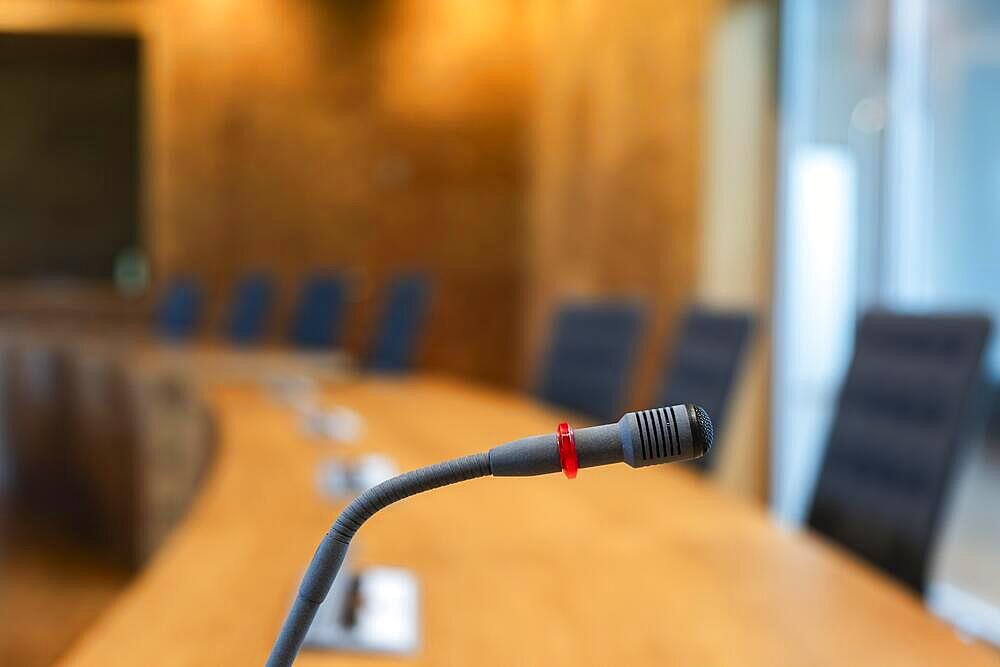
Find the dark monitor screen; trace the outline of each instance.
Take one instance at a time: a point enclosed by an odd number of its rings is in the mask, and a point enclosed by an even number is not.
[[[0,255],[0,278],[25,278],[112,279],[114,259],[121,251],[138,246],[140,235],[140,43],[137,37],[41,34],[0,34]]]

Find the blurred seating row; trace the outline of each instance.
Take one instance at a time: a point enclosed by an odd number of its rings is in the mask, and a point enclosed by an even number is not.
[[[604,421],[616,421],[623,411],[644,323],[643,306],[636,301],[611,301],[599,303],[568,303],[561,306],[554,316],[535,391],[540,399]],[[749,346],[754,319],[749,313],[715,310],[698,305],[687,309],[680,319],[671,353],[654,401],[658,405],[697,403],[706,408],[713,417],[717,433],[723,429],[733,386]]]
[[[186,349],[168,350],[117,337],[74,335],[72,329],[22,326],[5,329],[0,340],[0,431],[3,444],[3,471],[15,521],[39,522],[84,545],[91,545],[130,569],[141,565],[185,512],[211,457],[213,423],[197,391],[199,373],[190,374],[212,359],[211,349],[188,360]],[[397,373],[410,368],[428,305],[428,284],[420,276],[403,276],[390,285],[364,363],[366,370]],[[347,303],[348,281],[338,276],[314,276],[303,284],[288,332],[288,340],[298,349],[332,351],[339,342]],[[262,342],[274,304],[275,288],[269,278],[257,273],[235,286],[221,333],[231,343],[247,345]],[[157,332],[176,343],[191,340],[200,327],[205,292],[196,281],[180,278],[167,288],[154,318]],[[291,373],[306,372],[305,367],[283,357],[277,362]]]
[[[974,421],[970,419],[990,325],[988,318],[973,316],[911,316],[872,311],[859,319],[853,357],[839,396],[808,518],[808,526],[887,572],[917,593],[924,593],[932,552],[963,440]],[[567,305],[556,315],[536,394],[543,400],[611,422],[619,417],[643,321],[642,307],[633,301]],[[692,308],[682,318],[671,361],[657,403],[665,405],[686,402],[703,404],[716,421],[717,434],[724,428],[728,400],[752,327],[751,316]],[[719,456],[717,447],[706,460]]]
[[[365,362],[366,368],[383,372],[403,371],[411,366],[416,346],[427,312],[429,291],[427,281],[422,276],[408,275],[396,278],[388,289]],[[306,279],[301,286],[290,319],[284,331],[287,342],[294,347],[310,350],[333,349],[341,344],[349,295],[349,281],[345,276],[334,274],[316,274]],[[274,279],[263,273],[253,273],[240,280],[233,288],[220,334],[232,345],[247,346],[261,344],[272,324],[276,293]],[[155,329],[163,339],[174,342],[187,341],[200,332],[205,299],[203,288],[196,279],[177,276],[166,289],[155,312]]]
[[[142,564],[184,515],[211,461],[215,433],[212,418],[194,387],[174,375],[144,368],[126,368],[113,346],[34,334],[21,336],[5,335],[0,346],[0,377],[3,399],[0,406],[6,480],[6,504],[13,509],[12,523],[29,522],[39,528],[53,530],[81,547],[92,546],[129,570]]]
[[[112,553],[117,560],[130,566],[141,565],[184,511],[209,460],[211,423],[192,386],[168,366],[162,371],[140,351],[123,359],[120,345],[86,337],[46,337],[29,330],[25,336],[5,335],[0,351],[3,391],[3,436],[19,513],[51,522]],[[538,390],[542,399],[601,418],[620,408],[642,315],[634,304],[567,304],[556,313],[551,347]],[[693,309],[685,318],[678,350],[674,372],[663,390],[665,396],[683,395],[709,406],[720,416],[750,325],[746,316]],[[392,284],[365,367],[398,372],[410,367],[414,342],[425,316],[427,286],[421,279],[405,278]],[[313,279],[304,284],[290,330],[291,339],[311,349],[336,345],[346,297],[345,281],[329,277]],[[259,341],[275,293],[268,279],[252,275],[235,287],[225,326],[230,341]],[[166,292],[158,323],[174,334],[194,334],[202,289],[188,280],[177,280]],[[727,346],[734,348],[715,355],[712,349]]]
[[[860,318],[854,353],[837,405],[808,520],[810,526],[886,571],[916,591],[924,590],[929,559],[962,441],[990,327],[989,320],[980,317],[908,316],[877,312]],[[176,476],[188,490],[204,460],[182,454],[193,439],[183,434],[169,444],[170,428],[139,435],[149,443],[132,452],[124,441],[137,439],[129,402],[178,412],[177,429],[183,429],[197,407],[176,385],[160,382],[137,387],[95,355],[74,355],[76,366],[68,369],[63,356],[30,348],[3,350],[4,436],[14,455],[20,489],[39,507],[74,517],[74,525],[124,541],[119,551],[140,562],[163,531],[158,527],[150,532],[148,516],[138,520],[130,513],[159,511],[164,526],[179,516],[178,508],[139,494],[158,494],[153,478],[170,480],[170,474],[148,473],[180,456],[182,472]],[[622,411],[644,319],[643,307],[636,302],[566,303],[556,310],[534,389],[539,399],[603,420],[615,420]],[[734,383],[749,345],[753,324],[751,315],[693,307],[682,316],[657,401],[663,404],[690,402],[706,405],[722,432]],[[405,368],[410,347],[408,330],[419,327],[419,308],[386,308],[384,328],[399,333],[402,343],[388,335],[383,343],[390,369]],[[316,319],[326,319],[337,288],[314,286],[312,299],[325,303]],[[422,295],[399,297],[407,303],[425,303]],[[77,459],[67,443],[81,441]]]

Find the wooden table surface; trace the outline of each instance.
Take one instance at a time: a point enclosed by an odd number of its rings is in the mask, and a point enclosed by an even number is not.
[[[999,665],[998,655],[981,646],[966,644],[902,588],[815,538],[776,526],[761,509],[725,495],[680,466],[635,470],[622,465],[583,470],[573,482],[559,475],[522,479],[483,478],[425,494],[382,511],[358,533],[357,563],[406,566],[418,573],[423,593],[423,647],[415,659],[303,652],[297,665],[396,665],[409,662],[433,665]],[[554,429],[558,416],[521,398],[444,379],[359,380],[329,391],[327,399],[357,409],[367,421],[360,445],[328,445],[302,435],[290,411],[258,389],[215,387],[210,398],[219,417],[221,448],[202,495],[151,564],[63,660],[62,665],[250,665],[263,663],[313,549],[339,510],[316,494],[316,463],[332,455],[389,454],[405,469],[488,448],[501,441]]]

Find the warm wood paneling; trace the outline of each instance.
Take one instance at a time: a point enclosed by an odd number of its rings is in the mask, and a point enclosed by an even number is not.
[[[327,264],[349,267],[362,277],[364,298],[349,337],[356,350],[364,339],[375,290],[391,272],[410,266],[424,267],[438,283],[424,364],[502,382],[514,381],[533,357],[520,354],[527,311],[530,345],[544,328],[552,301],[565,295],[635,294],[650,302],[652,321],[637,392],[643,397],[653,385],[674,316],[695,286],[702,62],[706,34],[717,0],[688,3],[524,0],[398,0],[359,6],[353,3],[266,0],[253,5],[166,0],[162,52],[170,61],[164,79],[162,203],[154,233],[158,272],[188,268],[209,272],[211,282],[223,285],[248,266],[272,268],[289,284],[302,267]]]
[[[508,2],[492,2],[495,34],[476,33],[480,14],[466,11],[437,27],[432,19],[455,4],[441,0],[371,3],[271,0],[252,3],[162,0],[154,117],[159,119],[156,204],[151,236],[156,274],[194,271],[219,292],[242,272],[257,266],[276,274],[289,294],[303,271],[318,267],[345,268],[355,276],[358,301],[352,309],[347,344],[361,352],[384,284],[396,272],[418,269],[434,279],[433,306],[423,364],[505,383],[516,377],[522,244],[527,219],[523,202],[527,168],[523,145],[526,59],[494,60],[496,52],[517,46],[518,24]],[[429,87],[412,85],[425,79]]]
[[[642,352],[635,392],[638,401],[648,397],[658,382],[664,348],[679,308],[692,297],[697,265],[699,143],[705,39],[717,0],[671,3],[654,0],[627,0],[620,2],[546,2],[540,7],[537,100],[532,143],[535,163],[528,291],[529,334],[536,348],[553,303],[567,297],[639,296],[650,306],[651,321]]]
[[[515,382],[533,358],[521,349],[538,341],[553,301],[567,295],[631,294],[646,298],[654,314],[637,395],[645,396],[654,382],[674,315],[694,285],[697,246],[697,195],[702,65],[706,30],[719,0],[667,3],[656,0],[476,0],[337,0],[150,0],[141,3],[58,0],[51,5],[11,0],[0,19],[16,29],[135,31],[145,39],[145,236],[156,280],[180,271],[201,274],[218,302],[241,272],[257,268],[274,272],[288,295],[304,270],[324,265],[352,270],[359,280],[347,343],[357,352],[364,347],[380,289],[395,272],[416,268],[428,272],[437,285],[422,365],[501,382]]]

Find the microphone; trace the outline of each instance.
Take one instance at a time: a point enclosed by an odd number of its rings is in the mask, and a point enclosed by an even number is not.
[[[635,468],[700,458],[709,451],[714,441],[714,429],[708,413],[702,407],[687,404],[628,413],[616,423],[584,428],[575,431],[566,423],[559,424],[555,434],[532,436],[507,443],[483,452],[420,468],[382,482],[354,499],[340,515],[319,545],[300,585],[298,595],[284,623],[268,658],[267,667],[288,667],[292,665],[316,613],[330,589],[344,559],[351,540],[363,523],[380,509],[412,495],[458,482],[485,476],[531,476],[561,472],[571,479],[577,477],[578,469],[623,462]]]

